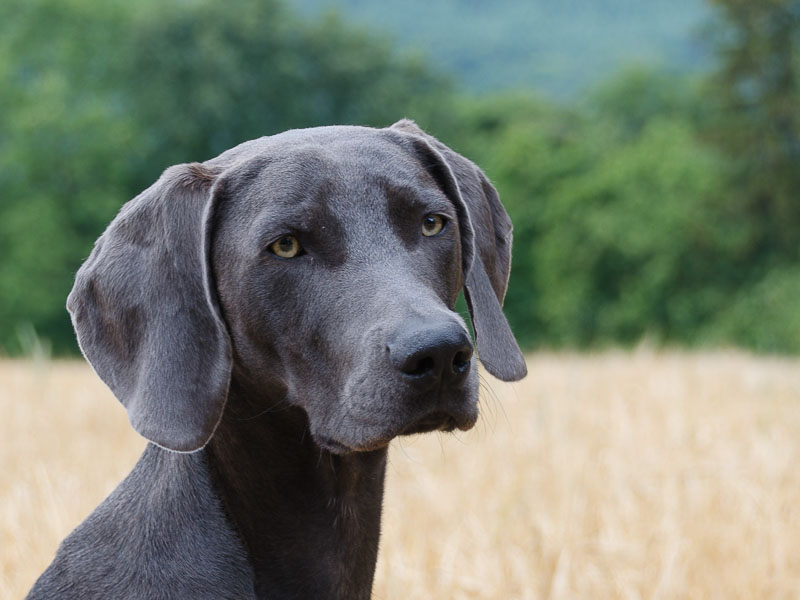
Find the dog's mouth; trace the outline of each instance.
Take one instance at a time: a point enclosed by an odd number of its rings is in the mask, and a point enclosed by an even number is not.
[[[421,418],[410,423],[394,436],[373,440],[366,444],[353,447],[327,436],[316,436],[315,440],[320,447],[334,454],[345,454],[355,452],[365,452],[379,449],[388,445],[393,437],[426,433],[435,431],[452,432],[457,428],[464,431],[470,429],[474,423],[474,419],[460,423],[454,416],[441,411],[437,411],[426,415]]]
[[[478,417],[477,406],[469,407],[465,406],[455,410],[439,409],[427,412],[416,418],[411,420],[405,425],[398,429],[382,429],[363,432],[363,435],[347,438],[335,437],[317,432],[313,437],[317,445],[324,450],[339,455],[354,453],[368,452],[386,448],[394,437],[422,434],[436,431],[451,432],[457,430],[466,431],[472,428],[476,422]]]
[[[459,426],[455,417],[452,415],[442,411],[438,411],[428,414],[404,427],[398,435],[408,435],[439,431],[451,432]]]

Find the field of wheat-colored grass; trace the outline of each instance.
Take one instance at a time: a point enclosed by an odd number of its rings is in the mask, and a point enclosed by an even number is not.
[[[486,377],[481,420],[473,431],[455,436],[434,434],[393,442],[388,473],[381,549],[374,590],[376,599],[479,598],[495,599],[562,598],[800,598],[800,360],[753,357],[737,353],[692,354],[639,352],[592,355],[536,354],[529,357],[529,377],[521,383],[506,386]],[[21,598],[52,558],[59,541],[98,504],[134,464],[145,443],[130,430],[123,410],[87,366],[79,362],[34,363],[5,360],[0,369],[0,599]]]

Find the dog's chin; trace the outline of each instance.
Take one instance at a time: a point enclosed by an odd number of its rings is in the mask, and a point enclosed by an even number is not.
[[[436,431],[451,432],[457,429],[464,431],[471,429],[476,423],[478,415],[477,410],[462,414],[454,415],[444,411],[434,411],[410,422],[398,431],[388,434],[371,437],[355,441],[346,441],[323,435],[314,435],[315,442],[324,450],[337,455],[343,455],[360,452],[369,452],[386,448],[394,437],[428,433]]]

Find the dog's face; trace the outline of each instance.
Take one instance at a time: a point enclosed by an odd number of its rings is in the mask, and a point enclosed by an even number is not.
[[[204,164],[173,168],[154,186],[127,205],[100,240],[78,276],[69,304],[84,354],[126,407],[135,428],[155,443],[188,452],[202,446],[213,433],[224,406],[232,374],[238,388],[268,404],[285,401],[306,410],[313,438],[320,446],[336,453],[375,449],[404,433],[471,428],[477,417],[477,371],[467,327],[453,309],[460,290],[465,289],[478,338],[478,350],[489,371],[507,381],[524,376],[524,364],[500,309],[509,270],[510,223],[481,171],[406,121],[390,129],[324,128],[292,132],[244,144]]]
[[[453,308],[462,285],[461,242],[457,209],[415,156],[388,139],[374,139],[366,147],[359,135],[343,139],[320,140],[319,145],[288,147],[283,155],[263,164],[258,161],[220,182],[213,227],[212,265],[222,310],[233,341],[235,372],[247,382],[249,395],[279,390],[289,402],[303,407],[308,412],[312,436],[322,446],[336,452],[376,448],[400,433],[472,427],[477,417],[477,379],[467,327]]]

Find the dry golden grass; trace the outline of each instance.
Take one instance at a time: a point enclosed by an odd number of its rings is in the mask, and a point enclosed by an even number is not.
[[[472,432],[455,436],[430,435],[393,443],[385,504],[384,529],[374,595],[378,599],[451,598],[800,598],[800,360],[755,358],[741,354],[686,354],[637,352],[632,354],[570,355],[541,354],[530,357],[528,380],[511,386],[489,381],[493,391],[484,395],[482,420]],[[144,444],[129,428],[124,412],[86,365],[60,362],[36,367],[28,363],[0,362],[0,598],[20,598],[51,559],[59,541],[108,493],[134,463]]]

